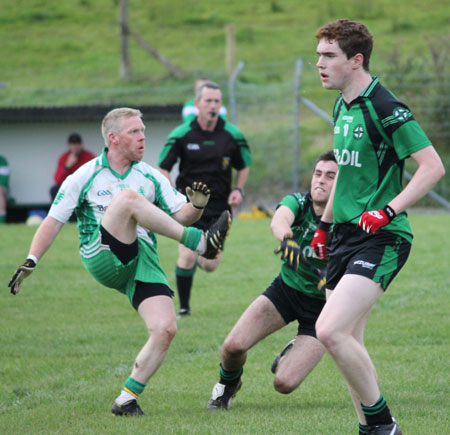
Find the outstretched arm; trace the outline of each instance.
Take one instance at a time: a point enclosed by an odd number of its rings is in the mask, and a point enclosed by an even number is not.
[[[11,293],[15,294],[19,293],[21,286],[23,280],[33,272],[37,262],[44,254],[52,244],[63,225],[63,223],[49,216],[47,216],[39,227],[34,236],[31,245],[30,250],[25,263],[18,268],[11,279],[8,285],[11,289]]]
[[[45,253],[49,248],[53,242],[60,231],[64,224],[61,222],[50,216],[47,216],[43,221],[36,232],[34,236],[30,247],[29,254],[35,256],[39,260]]]
[[[270,227],[273,234],[277,240],[282,241],[284,237],[288,235],[292,235],[291,225],[293,224],[295,216],[293,212],[287,206],[281,205],[276,211],[272,219]]]

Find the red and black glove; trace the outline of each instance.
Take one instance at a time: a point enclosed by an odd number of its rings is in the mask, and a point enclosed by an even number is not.
[[[387,204],[384,208],[376,211],[369,211],[362,214],[360,219],[358,225],[364,231],[367,233],[374,233],[384,226],[388,224],[395,218],[396,214],[394,210]]]
[[[311,245],[315,254],[317,255],[319,259],[324,260],[326,259],[326,244],[328,233],[331,227],[331,224],[326,222],[320,221],[312,240]]]

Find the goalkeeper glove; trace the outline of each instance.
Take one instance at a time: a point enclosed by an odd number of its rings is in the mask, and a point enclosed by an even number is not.
[[[186,193],[188,197],[194,208],[199,209],[204,209],[208,202],[210,195],[210,190],[206,184],[201,182],[194,181],[191,187],[187,186],[186,189]]]
[[[14,295],[19,293],[22,281],[32,273],[37,263],[32,259],[28,258],[23,265],[18,268],[11,279],[8,285],[10,288],[10,292]]]
[[[286,258],[288,267],[289,267],[295,271],[297,270],[299,265],[301,252],[300,248],[297,242],[294,240],[292,235],[288,235],[283,238],[280,245],[274,252],[276,254],[281,253],[281,259],[285,260]]]
[[[317,255],[319,259],[324,260],[326,259],[326,246],[327,236],[329,231],[331,227],[331,224],[326,222],[320,221],[312,240],[311,245],[315,254]]]
[[[357,226],[363,228],[361,229],[367,233],[374,233],[378,231],[382,227],[388,224],[395,218],[396,214],[394,210],[387,204],[384,208],[376,211],[369,211],[362,214]]]

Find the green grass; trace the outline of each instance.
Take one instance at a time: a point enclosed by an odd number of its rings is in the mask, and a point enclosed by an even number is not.
[[[147,338],[145,327],[124,296],[97,284],[83,268],[77,252],[77,234],[75,225],[67,225],[31,277],[25,281],[21,293],[14,297],[7,292],[6,283],[18,265],[24,261],[34,229],[23,225],[5,225],[0,227],[0,280],[3,284],[0,300],[0,382],[0,433],[41,434],[133,434],[138,433],[173,434],[257,434],[264,433],[339,434],[356,433],[356,420],[346,388],[330,358],[326,356],[301,387],[290,395],[284,396],[273,391],[270,365],[274,357],[296,331],[296,325],[292,324],[268,338],[250,350],[243,378],[243,386],[228,413],[207,413],[205,408],[213,386],[217,380],[220,348],[225,336],[248,304],[262,292],[279,270],[279,258],[272,254],[276,243],[269,230],[269,220],[235,220],[221,266],[212,274],[197,272],[192,300],[193,316],[179,322],[178,331],[164,364],[151,380],[140,401],[142,408],[152,416],[148,419],[114,419],[110,414],[110,405],[128,376],[136,354]],[[450,219],[448,214],[411,214],[411,220],[415,236],[412,253],[406,266],[373,310],[367,330],[366,343],[377,369],[382,389],[405,434],[445,434],[450,426],[447,403],[449,395],[449,274],[450,257],[446,244]],[[177,252],[176,243],[159,237],[159,249],[162,264],[174,286],[173,270]]]
[[[374,2],[355,0],[288,0],[244,1],[129,0],[129,21],[131,28],[185,73],[182,79],[172,78],[165,67],[145,52],[134,40],[130,40],[132,78],[126,81],[119,78],[119,53],[118,0],[17,0],[3,2],[0,13],[0,58],[4,60],[0,75],[0,107],[35,106],[39,107],[93,104],[139,107],[143,105],[182,104],[192,92],[194,78],[204,75],[222,84],[224,100],[230,110],[225,62],[225,26],[233,24],[236,30],[236,61],[245,60],[246,64],[237,85],[238,124],[252,147],[254,163],[246,191],[257,201],[270,205],[291,189],[291,177],[293,138],[293,95],[292,84],[295,60],[301,56],[304,60],[301,82],[301,94],[330,115],[337,92],[326,92],[322,89],[315,66],[316,31],[323,24],[344,17],[365,22],[376,39],[370,69],[382,78],[382,82],[408,104],[446,163],[450,155],[448,135],[449,91],[449,27],[450,11],[447,3],[440,0],[396,2],[381,0]],[[308,188],[310,170],[318,154],[332,148],[331,127],[302,105],[300,112],[300,183],[303,190]],[[450,194],[450,180],[448,175],[436,188],[438,193],[448,199]]]
[[[449,6],[440,0],[397,2],[394,7],[389,0],[368,3],[357,0],[327,0],[319,3],[313,0],[228,1],[134,0],[129,0],[129,20],[131,28],[185,73],[185,78],[180,80],[171,79],[166,68],[143,50],[133,39],[130,43],[133,77],[128,83],[119,79],[119,53],[118,0],[17,0],[13,2],[3,1],[0,16],[0,56],[4,60],[0,80],[6,87],[0,91],[0,106],[57,105],[111,103],[147,104],[182,103],[192,87],[192,79],[199,74],[205,74],[217,80],[225,80],[225,26],[231,23],[236,27],[236,61],[245,60],[249,66],[241,79],[248,82],[264,84],[291,79],[291,65],[298,56],[303,56],[310,65],[315,63],[315,31],[324,23],[343,17],[364,21],[372,31],[376,41],[372,64],[379,71],[384,71],[393,61],[386,56],[400,46],[402,56],[422,59],[428,46],[423,36],[448,35]]]

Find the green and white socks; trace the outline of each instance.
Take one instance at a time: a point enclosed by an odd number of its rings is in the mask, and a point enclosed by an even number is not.
[[[131,377],[129,377],[125,383],[123,388],[119,396],[117,397],[116,402],[121,405],[131,400],[136,400],[143,391],[147,385],[136,380]]]

